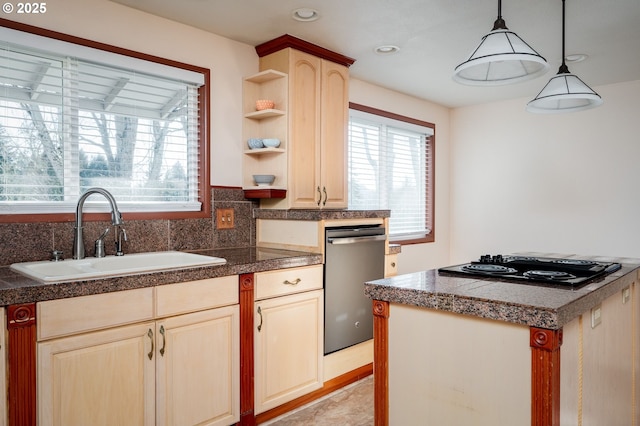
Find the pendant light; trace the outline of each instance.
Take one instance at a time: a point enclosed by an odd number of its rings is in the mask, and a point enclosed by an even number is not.
[[[501,0],[498,0],[498,16],[491,31],[483,37],[479,45],[472,53],[467,60],[456,67],[454,72],[453,79],[460,83],[469,85],[492,86],[515,83],[531,79],[544,73],[550,68],[546,60],[533,49],[516,34],[508,29],[501,15]]]
[[[579,111],[596,107],[603,103],[602,98],[578,77],[570,72],[565,61],[565,0],[562,0],[562,63],[557,74],[551,78],[536,97],[527,104],[526,111],[537,113],[548,113],[571,112]]]

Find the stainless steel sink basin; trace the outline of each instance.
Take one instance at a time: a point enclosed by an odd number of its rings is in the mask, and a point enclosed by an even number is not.
[[[121,276],[149,272],[226,264],[226,259],[178,251],[164,251],[162,252],[154,252],[130,254],[122,256],[108,256],[100,258],[89,258],[59,261],[41,261],[17,263],[10,265],[10,269],[37,280],[48,283]]]

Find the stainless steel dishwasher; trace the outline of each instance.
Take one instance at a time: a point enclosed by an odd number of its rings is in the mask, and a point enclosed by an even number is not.
[[[373,338],[372,300],[364,295],[364,282],[384,277],[385,235],[385,227],[376,225],[374,226],[326,228],[326,235],[324,277],[325,307],[324,354],[328,354]]]

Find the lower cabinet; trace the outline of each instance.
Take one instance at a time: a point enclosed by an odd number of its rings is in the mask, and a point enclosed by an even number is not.
[[[157,356],[156,361],[156,425],[227,425],[238,421],[239,392],[239,310],[237,305],[169,318],[156,323]]]
[[[39,329],[38,356],[38,424],[66,426],[81,425],[229,425],[239,421],[239,317],[237,277],[214,279],[164,286],[162,290],[144,289],[44,302],[38,308],[38,320],[44,325]],[[215,306],[216,302],[208,303],[203,294],[220,295],[223,306],[201,310],[203,305]],[[127,319],[149,316],[151,320],[122,325]],[[129,301],[116,306],[109,303],[121,299]],[[117,326],[109,327],[108,315]]]
[[[38,422],[39,426],[52,425],[155,425],[155,375],[154,324],[150,322],[58,339],[38,344]]]
[[[263,295],[265,299],[257,300],[254,307],[255,395],[255,413],[258,414],[276,407],[321,387],[323,383],[323,317],[322,265],[305,268],[295,268],[256,275],[256,294]],[[288,288],[291,294],[279,295],[277,287]],[[306,291],[294,293],[298,288]],[[268,297],[278,293],[277,297]]]
[[[638,338],[634,335],[640,327],[640,320],[637,294],[638,282],[631,282],[629,286],[605,299],[598,307],[586,312],[563,327],[563,343],[561,347],[561,413],[560,424],[565,425],[584,424],[584,426],[615,425],[639,425],[640,417],[638,410],[640,406],[638,359]]]

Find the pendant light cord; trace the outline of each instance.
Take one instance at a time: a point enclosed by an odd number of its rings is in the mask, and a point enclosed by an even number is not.
[[[570,73],[565,61],[565,0],[562,0],[562,63],[559,69],[558,74],[566,73]]]
[[[498,0],[498,16],[494,24],[492,31],[503,29],[501,30],[507,30],[506,24],[501,14],[501,0]]]

